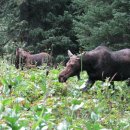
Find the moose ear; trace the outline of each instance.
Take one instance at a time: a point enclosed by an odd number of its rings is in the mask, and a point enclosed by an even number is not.
[[[69,49],[68,51],[68,56],[70,57],[74,56],[73,55]]]

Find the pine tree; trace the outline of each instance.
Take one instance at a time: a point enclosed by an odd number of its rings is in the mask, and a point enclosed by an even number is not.
[[[113,47],[118,48],[130,47],[130,1],[128,0],[92,0],[94,1],[88,0],[83,1],[75,0],[74,0],[74,4],[77,4],[78,8],[79,8],[77,14],[78,14],[77,18],[74,23],[75,27],[74,29],[77,34],[78,40],[79,41],[81,46],[87,49],[91,49],[99,45],[105,45]]]
[[[20,21],[24,21],[23,20],[27,22],[27,26],[24,29],[22,35],[24,41],[26,41],[26,47],[37,52],[51,50],[54,55],[62,54],[66,53],[67,49],[72,49],[73,51],[77,51],[78,49],[78,44],[76,41],[77,39],[73,30],[73,21],[74,17],[73,14],[75,9],[72,5],[72,4],[71,0],[27,0],[21,4],[20,9]]]

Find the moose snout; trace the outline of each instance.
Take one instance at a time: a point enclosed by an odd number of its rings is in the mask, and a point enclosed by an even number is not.
[[[67,78],[65,76],[61,75],[60,74],[58,80],[59,78],[59,82],[64,83],[62,82],[66,82]]]

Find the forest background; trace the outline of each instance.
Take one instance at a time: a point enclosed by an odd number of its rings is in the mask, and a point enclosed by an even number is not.
[[[75,54],[91,50],[100,45],[104,45],[114,50],[126,48],[130,48],[130,0],[0,0],[0,56],[4,58],[0,60],[0,130],[77,130],[130,130],[130,87],[127,83],[127,81],[114,82],[115,89],[111,89],[110,78],[108,78],[103,82],[97,81],[90,90],[84,93],[80,90],[88,78],[87,73],[83,72],[80,73],[81,79],[78,81],[76,76],[68,79],[66,83],[59,83],[58,76],[64,67],[60,64],[57,68],[51,67],[48,77],[46,74],[45,65],[38,68],[26,69],[21,70],[15,68],[14,64],[10,64],[10,61],[14,62],[15,58],[15,50],[17,47],[21,47],[32,53],[37,53],[44,51],[51,53],[55,58],[57,62],[63,61],[67,54],[67,50],[69,49]]]
[[[117,50],[123,48],[130,48],[130,0],[69,0],[5,0],[0,0],[0,55],[2,56],[5,54],[15,54],[15,50],[18,46],[26,49],[33,53],[37,53],[43,51],[47,52],[52,53],[52,55],[56,57],[57,61],[63,60],[65,53],[66,55],[69,48],[73,53],[77,53],[81,52],[85,50],[90,50],[100,45],[105,45],[113,49],[113,50]]]

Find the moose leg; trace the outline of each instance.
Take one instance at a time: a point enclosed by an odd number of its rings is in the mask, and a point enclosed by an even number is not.
[[[86,83],[84,88],[82,88],[83,93],[84,92],[91,88],[95,82],[95,81],[88,79]]]
[[[80,79],[80,74],[77,74],[77,77],[79,81]]]
[[[21,64],[21,70],[23,70],[24,66],[25,65]]]
[[[48,66],[46,66],[46,76],[50,75],[49,74],[50,67]]]

